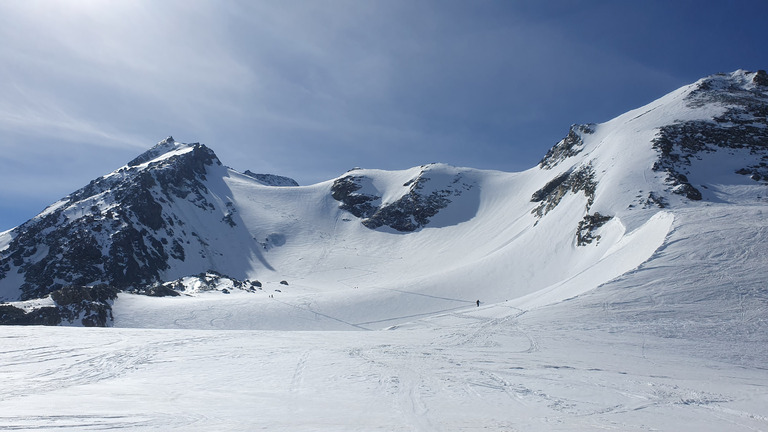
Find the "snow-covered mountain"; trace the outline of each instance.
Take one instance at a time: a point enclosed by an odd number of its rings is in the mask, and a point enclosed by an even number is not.
[[[768,430],[768,270],[768,205],[766,117],[767,73],[738,71],[706,78],[603,124],[574,125],[536,167],[516,174],[432,164],[401,171],[354,169],[324,183],[299,187],[288,179],[236,172],[223,166],[208,147],[168,139],[120,169],[57,202],[31,221],[0,235],[0,294],[10,302],[0,304],[0,321],[7,324],[111,325],[116,328],[4,327],[0,355],[0,430],[249,430],[418,431],[519,430],[531,431]]]
[[[198,301],[227,301],[234,313],[258,318],[231,321],[232,328],[315,328],[380,327],[473,304],[517,301],[527,305],[550,304],[585,292],[641,266],[663,245],[679,211],[716,205],[765,206],[768,185],[768,74],[739,71],[707,77],[603,124],[573,125],[565,138],[554,146],[537,166],[518,174],[432,164],[395,172],[357,168],[326,182],[304,187],[285,177],[238,172],[223,165],[211,149],[198,143],[186,144],[167,138],[119,169],[99,178],[52,205],[31,220],[0,235],[0,300],[15,302],[58,297],[68,287],[96,286],[120,290],[115,323],[133,326],[169,326]],[[274,297],[290,299],[299,315],[309,314],[319,321],[295,321],[269,306]],[[177,299],[153,299],[140,296],[185,294]],[[20,316],[16,306],[6,305],[5,317]],[[326,319],[343,308],[343,319]],[[112,297],[95,301],[111,305]],[[154,317],[150,325],[141,320],[148,316]]]

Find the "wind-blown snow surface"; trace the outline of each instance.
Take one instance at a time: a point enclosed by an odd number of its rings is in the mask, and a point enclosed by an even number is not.
[[[764,320],[768,297],[764,290],[723,289],[729,285],[757,287],[766,280],[762,265],[768,257],[766,228],[752,223],[764,207],[713,205],[679,212],[667,241],[652,259],[638,269],[573,300],[528,310],[507,302],[460,309],[385,331],[252,331],[40,328],[20,327],[3,329],[0,353],[0,429],[147,430],[434,431],[507,430],[532,431],[609,430],[632,431],[661,430],[766,430],[768,426],[768,375],[764,363],[768,341]],[[210,327],[233,320],[226,309],[209,301],[190,311],[189,322],[209,320]],[[276,307],[287,306],[298,299],[272,300]],[[716,252],[705,244],[722,241]],[[300,311],[307,305],[293,304]]]
[[[660,128],[673,121],[708,120],[725,112],[721,104],[692,105],[685,98],[698,88],[696,83],[603,124],[574,127],[574,135],[545,164],[521,173],[488,172],[437,164],[396,172],[352,170],[378,207],[394,203],[407,194],[409,181],[425,177],[424,194],[447,183],[461,185],[460,193],[425,226],[406,234],[384,226],[370,230],[331,197],[332,181],[307,187],[270,188],[220,165],[208,171],[210,203],[233,202],[237,231],[222,231],[214,225],[221,215],[192,223],[207,245],[206,259],[221,270],[229,266],[263,282],[262,291],[196,292],[191,296],[156,298],[121,293],[113,307],[115,329],[3,327],[0,348],[0,429],[131,430],[379,430],[383,431],[560,430],[768,430],[768,270],[767,184],[733,172],[749,160],[746,149],[715,149],[691,160],[686,179],[704,195],[699,202],[669,192],[667,173],[652,169],[660,154],[651,145]],[[579,246],[575,233],[585,214],[612,217],[592,232],[592,242]],[[235,266],[221,253],[227,248],[247,252]],[[747,81],[752,76],[740,70],[727,79]],[[0,249],[11,240],[0,233]],[[179,265],[171,272],[190,274]]]
[[[3,327],[0,346],[0,429],[21,430],[60,428],[67,430],[214,430],[453,431],[492,430],[546,431],[597,430],[641,431],[652,430],[768,430],[768,335],[765,318],[768,307],[764,265],[768,256],[768,229],[759,221],[766,206],[756,203],[736,205],[714,204],[677,211],[671,232],[661,248],[643,266],[574,299],[531,309],[523,300],[468,306],[382,331],[326,331],[180,330],[111,328]],[[238,326],[280,327],[287,321],[318,323],[343,321],[373,329],[373,324],[356,323],[339,308],[317,316],[300,296],[269,299],[266,317],[249,317],[236,306],[249,304],[248,294],[216,295],[199,298],[175,326],[222,328]],[[118,309],[116,315],[125,317],[129,311]]]

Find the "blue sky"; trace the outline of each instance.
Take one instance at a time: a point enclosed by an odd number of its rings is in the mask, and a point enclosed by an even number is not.
[[[0,0],[0,231],[19,225],[53,202],[122,165],[170,134],[182,142],[201,142],[212,148],[224,163],[236,169],[287,175],[306,185],[334,178],[353,167],[402,169],[430,162],[508,171],[529,169],[576,123],[605,121],[707,75],[739,69],[768,69],[765,27],[767,1],[587,1],[315,0],[311,1],[143,0]]]

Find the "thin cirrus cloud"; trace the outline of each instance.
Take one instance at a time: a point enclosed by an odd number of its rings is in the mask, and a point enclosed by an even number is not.
[[[182,116],[191,111],[187,107],[206,103],[210,107],[211,101],[249,85],[249,72],[235,61],[217,42],[203,37],[190,26],[179,25],[167,18],[185,11],[164,11],[148,2],[84,2],[88,7],[80,5],[80,1],[42,2],[30,1],[18,7],[13,25],[5,29],[3,39],[12,41],[3,54],[11,65],[5,73],[10,76],[6,83],[30,91],[48,94],[59,99],[61,110],[92,118],[100,123],[130,124],[154,116],[152,111],[163,112],[165,116]],[[15,101],[22,106],[30,105],[28,98]],[[228,106],[219,102],[219,108]]]

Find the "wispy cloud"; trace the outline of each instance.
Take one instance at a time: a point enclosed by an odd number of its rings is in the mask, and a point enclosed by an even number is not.
[[[46,95],[15,87],[11,93],[6,86],[6,98],[0,101],[0,128],[7,131],[13,131],[23,134],[33,135],[39,138],[52,138],[107,147],[123,147],[139,149],[147,146],[142,137],[129,135],[113,130],[108,126],[94,124],[81,117],[75,117],[60,106],[58,102]]]

